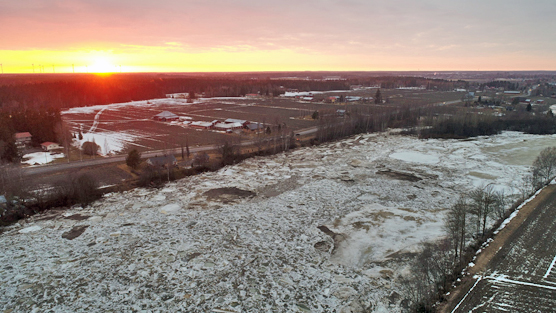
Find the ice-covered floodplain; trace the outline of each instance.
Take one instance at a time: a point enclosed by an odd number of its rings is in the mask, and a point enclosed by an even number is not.
[[[540,149],[555,140],[556,136],[538,136],[509,132],[501,135],[470,140],[420,140],[390,133],[362,135],[337,142],[268,157],[253,158],[240,164],[171,183],[161,190],[137,189],[122,193],[111,194],[87,207],[33,217],[6,229],[0,237],[0,295],[0,309],[19,311],[87,312],[92,311],[254,312],[398,312],[401,299],[396,277],[407,273],[408,256],[418,250],[422,241],[443,237],[442,222],[445,209],[454,203],[460,194],[474,187],[491,183],[508,194],[519,192],[515,188]],[[530,152],[529,159],[520,163],[510,157],[519,148]]]

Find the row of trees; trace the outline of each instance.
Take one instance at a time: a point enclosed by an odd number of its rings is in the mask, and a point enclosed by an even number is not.
[[[411,275],[401,280],[401,284],[407,298],[410,302],[410,310],[414,312],[434,312],[434,305],[439,301],[444,300],[444,295],[450,290],[451,286],[471,259],[476,249],[485,237],[487,228],[491,220],[502,220],[506,215],[506,206],[504,194],[494,189],[492,185],[474,189],[466,195],[460,197],[454,205],[446,213],[444,226],[447,236],[440,241],[423,243],[423,247],[411,264]],[[472,247],[468,246],[472,242],[477,243]]]
[[[319,142],[324,142],[331,141],[357,134],[367,132],[383,131],[389,128],[399,128],[412,127],[416,126],[422,113],[419,108],[411,108],[407,106],[397,108],[384,106],[363,108],[362,107],[346,107],[346,111],[341,114],[334,110],[320,110],[318,113],[318,128],[316,138]]]
[[[434,305],[443,300],[444,296],[454,282],[461,274],[466,265],[470,262],[476,251],[492,232],[488,229],[489,225],[497,226],[511,214],[504,193],[495,189],[493,185],[487,185],[483,187],[476,188],[461,196],[449,209],[444,220],[445,238],[437,242],[428,242],[423,244],[422,250],[413,261],[411,267],[411,275],[401,280],[401,285],[410,304],[410,310],[416,312],[434,312]],[[556,147],[545,148],[534,161],[529,173],[524,179],[524,183],[520,187],[522,194],[519,200],[512,208],[516,207],[518,203],[522,202],[536,190],[548,184],[556,175]]]

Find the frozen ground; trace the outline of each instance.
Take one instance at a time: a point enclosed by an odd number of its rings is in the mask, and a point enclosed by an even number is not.
[[[190,103],[185,99],[177,99],[165,98],[140,101],[134,101],[104,105],[88,106],[71,108],[61,113],[64,115],[79,116],[73,123],[78,124],[82,123],[83,114],[94,115],[91,126],[81,129],[83,136],[83,140],[74,139],[73,144],[77,147],[81,147],[85,141],[94,141],[99,147],[99,153],[103,155],[113,154],[123,151],[127,145],[132,144],[136,146],[142,146],[138,143],[147,135],[144,131],[135,129],[127,129],[119,131],[111,131],[99,127],[107,111],[109,116],[119,111],[126,112],[132,111],[135,108],[149,108],[154,109],[170,105],[177,106],[189,106],[204,103],[216,102],[220,104],[232,104],[237,105],[241,104],[237,100],[245,100],[245,97],[216,97],[214,98],[199,98]],[[151,117],[139,117],[131,115],[132,119],[128,117],[118,121],[150,121]],[[180,118],[191,120],[192,118],[188,116],[181,115]],[[109,123],[115,123],[113,121],[104,122],[104,124]],[[248,106],[253,104],[242,104]],[[179,125],[175,122],[171,124]],[[234,100],[232,103],[228,100]]]
[[[509,193],[518,193],[515,188],[540,149],[554,142],[555,136],[538,136],[509,132],[501,135],[465,141],[449,140],[422,140],[390,134],[372,134],[270,157],[250,159],[241,164],[175,182],[160,190],[138,189],[123,193],[111,194],[90,206],[34,217],[6,229],[0,237],[0,280],[0,309],[19,311],[87,312],[91,311],[252,312],[398,312],[400,301],[395,277],[406,273],[407,258],[418,249],[422,240],[433,240],[442,236],[442,220],[445,209],[454,203],[461,193],[477,186],[491,183]],[[517,152],[521,158],[510,158]]]

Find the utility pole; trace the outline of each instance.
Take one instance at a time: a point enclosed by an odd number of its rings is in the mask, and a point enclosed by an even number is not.
[[[35,72],[34,63],[33,65],[32,63],[32,68],[34,74]]]
[[[74,74],[75,72],[74,63],[73,65],[72,63],[72,70]]]
[[[121,65],[119,65],[120,69],[120,74],[122,72],[121,69]]]
[[[56,66],[52,65],[53,69],[53,73],[55,73],[55,67]]]
[[[5,73],[3,71],[3,64],[0,64],[1,72],[1,74]]]

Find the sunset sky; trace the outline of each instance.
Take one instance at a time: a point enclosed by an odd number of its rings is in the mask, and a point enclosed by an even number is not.
[[[45,73],[73,72],[91,72],[121,71],[126,72],[268,71],[371,70],[556,70],[556,0],[422,0],[337,0],[283,0],[279,1],[249,0],[117,0],[0,0],[0,62],[4,73],[26,73],[39,72],[41,66]]]

